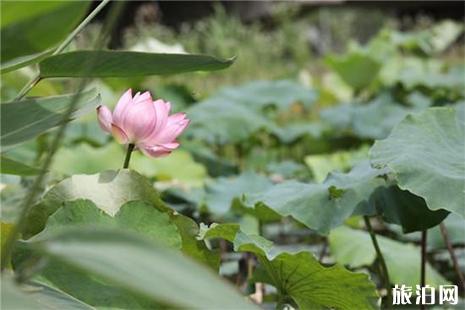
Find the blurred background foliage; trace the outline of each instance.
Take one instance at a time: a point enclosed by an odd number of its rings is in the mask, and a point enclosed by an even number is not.
[[[341,4],[326,5],[294,2],[273,2],[260,9],[263,3],[241,8],[211,3],[203,16],[183,21],[182,16],[174,23],[168,12],[185,4],[142,2],[133,7],[132,17],[119,28],[109,44],[123,50],[169,53],[201,53],[225,58],[236,56],[236,61],[229,69],[210,73],[193,73],[164,77],[110,78],[94,80],[90,86],[99,90],[104,104],[112,106],[127,88],[151,91],[155,96],[171,101],[174,110],[186,112],[192,123],[181,139],[181,148],[167,158],[151,159],[135,154],[130,167],[150,179],[168,204],[180,212],[208,224],[216,221],[240,223],[242,231],[260,233],[280,246],[296,249],[305,248],[322,257],[322,262],[330,264],[336,261],[355,269],[371,267],[375,258],[366,233],[356,229],[363,227],[359,217],[350,218],[345,225],[333,230],[327,239],[287,217],[266,213],[259,222],[242,198],[287,180],[322,183],[330,172],[347,172],[358,163],[368,160],[368,151],[374,140],[386,138],[394,127],[408,114],[422,111],[429,107],[460,105],[465,101],[464,22],[438,16],[421,13],[421,2],[414,14],[401,15],[370,5],[357,7]],[[70,124],[64,141],[55,158],[47,180],[46,189],[65,177],[75,174],[90,174],[121,167],[125,150],[100,130],[94,113],[88,113]],[[376,231],[384,236],[380,241],[388,254],[387,263],[395,283],[410,283],[418,274],[419,250],[410,241],[419,242],[417,233],[403,235],[399,226],[378,221]],[[449,264],[446,250],[437,229],[432,231],[429,241],[433,284],[455,282],[456,277]],[[28,177],[2,175],[2,218],[14,218],[14,208],[31,182]],[[34,167],[40,165],[49,146],[49,132],[36,139],[7,150],[6,155]],[[31,66],[2,75],[1,94],[2,102],[11,100],[37,69]],[[30,92],[29,96],[51,96],[65,93],[75,85],[75,80],[50,79],[42,81]],[[461,268],[465,270],[464,231],[463,219],[451,215],[446,221],[450,235],[459,252]],[[85,49],[98,35],[102,26],[98,20],[86,28],[68,50]],[[239,263],[233,258],[233,265],[225,263],[221,269],[224,274],[233,274],[239,270]]]

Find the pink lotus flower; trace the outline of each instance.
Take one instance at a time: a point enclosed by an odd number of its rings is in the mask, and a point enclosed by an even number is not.
[[[133,97],[131,88],[121,96],[112,114],[108,107],[102,105],[97,108],[98,119],[101,128],[105,131],[112,134],[115,139],[121,144],[133,144],[145,154],[154,157],[159,157],[168,155],[175,149],[180,146],[176,139],[188,125],[190,121],[186,117],[185,113],[177,113],[169,115],[171,106],[169,102],[166,102],[160,99],[153,101],[150,92],[138,93]]]

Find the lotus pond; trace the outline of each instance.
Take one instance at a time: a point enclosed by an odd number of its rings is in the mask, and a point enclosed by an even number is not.
[[[173,26],[152,19],[154,2],[139,5],[133,21],[115,35],[116,28],[134,6],[121,1],[2,1],[1,6],[1,194],[2,309],[374,309],[405,308],[458,309],[464,307],[465,237],[465,76],[463,23],[448,19],[413,18],[409,22],[374,9],[369,17],[362,9],[321,7],[305,11],[303,2],[273,3],[266,18],[245,22],[218,3],[207,17]]]

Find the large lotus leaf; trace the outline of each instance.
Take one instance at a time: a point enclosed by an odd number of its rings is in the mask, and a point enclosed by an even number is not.
[[[366,164],[355,167],[349,174],[342,174],[336,173],[330,174],[325,182],[319,184],[315,183],[305,183],[294,181],[286,181],[268,188],[261,192],[254,194],[245,195],[245,204],[256,207],[262,205],[266,206],[282,216],[291,216],[308,227],[317,231],[322,234],[326,234],[334,227],[341,225],[347,218],[351,216],[358,206],[363,204],[367,204],[371,194],[376,188],[383,185],[384,180],[376,177],[384,174],[383,170],[369,169],[369,165],[365,163]]]
[[[432,210],[445,209],[465,217],[465,121],[465,110],[463,105],[456,108],[447,107],[441,108],[431,108],[419,114],[408,116],[396,127],[387,139],[376,142],[371,150],[372,164],[377,167],[386,167],[392,171],[400,188],[405,189],[425,199],[428,207]]]
[[[233,178],[229,177],[225,177],[219,178],[207,184],[205,201],[208,209],[210,212],[216,215],[223,215],[229,211],[233,203],[234,199],[239,199],[244,195],[252,194],[269,188],[272,184],[270,180],[266,177],[249,171]]]
[[[29,223],[26,234],[36,234],[44,228],[47,218],[57,210],[64,202],[79,199],[86,199],[90,200],[100,209],[113,217],[119,210],[121,206],[127,202],[137,200],[146,201],[162,211],[169,210],[161,201],[158,194],[148,180],[136,172],[128,170],[123,170],[115,171],[109,170],[98,174],[88,175],[75,175],[60,182],[50,189],[45,195],[41,203],[33,207],[28,217]]]
[[[315,91],[295,82],[288,80],[278,80],[276,81],[252,81],[239,86],[229,87],[224,88],[210,98],[209,101],[228,101],[234,104],[241,104],[254,110],[259,111],[268,106],[275,106],[281,110],[288,110],[293,103],[300,103],[307,107],[314,103],[317,97],[317,95]]]
[[[49,235],[72,226],[82,226],[86,225],[95,226],[116,227],[125,230],[133,231],[142,234],[148,238],[154,240],[171,247],[180,249],[182,245],[181,236],[176,225],[171,220],[169,214],[160,211],[145,202],[139,201],[134,201],[126,203],[120,207],[118,211],[114,216],[110,216],[100,209],[96,207],[94,203],[88,200],[77,200],[70,202],[65,202],[63,207],[59,208],[56,212],[49,217],[45,229],[40,233],[32,238],[33,240],[42,239]]]
[[[76,94],[48,97],[36,98],[30,98],[15,102],[4,103],[0,105],[1,111],[1,138],[0,142],[2,147],[13,145],[29,140],[50,129],[59,125],[63,120],[63,116],[71,103],[77,100],[72,116],[73,118],[79,116],[79,110],[85,107],[95,106],[99,104],[100,100],[100,96],[94,91],[88,91],[78,95]]]
[[[404,107],[394,101],[392,97],[388,94],[382,94],[374,100],[366,104],[344,104],[326,109],[321,112],[322,119],[326,121],[334,128],[338,130],[351,132],[358,137],[372,139],[381,139],[386,137],[395,125],[401,121],[408,113],[415,111],[414,109]]]
[[[111,229],[85,229],[81,228],[68,230],[52,236],[46,240],[39,242],[29,242],[24,245],[34,252],[57,262],[58,266],[75,268],[90,276],[122,291],[129,292],[137,296],[138,300],[148,300],[153,305],[132,306],[132,309],[149,308],[166,308],[170,306],[189,309],[222,308],[254,309],[253,305],[249,303],[232,287],[207,268],[194,262],[181,254],[168,248],[141,238],[134,235]],[[112,303],[111,297],[107,302]]]
[[[375,286],[365,274],[351,272],[338,265],[327,267],[322,266],[314,256],[308,252],[289,253],[285,252],[277,253],[272,247],[272,243],[259,235],[249,235],[241,231],[238,224],[213,224],[208,228],[204,227],[199,238],[222,238],[232,242],[236,251],[255,253],[265,274],[260,280],[275,286],[278,291],[278,305],[291,304],[296,305],[301,309],[323,309],[327,308],[348,309],[376,309],[377,295]]]
[[[410,193],[388,188],[391,186],[386,180],[388,169],[373,169],[367,161],[362,161],[347,173],[331,173],[323,183],[305,183],[293,181],[288,181],[275,185],[255,194],[244,195],[243,203],[248,206],[262,209],[267,208],[282,216],[291,216],[298,221],[321,234],[328,234],[331,229],[340,225],[351,215],[373,215],[380,212],[388,221],[401,225],[406,232],[425,229],[436,225],[444,219],[447,214],[444,210],[434,212],[428,209],[421,198],[410,197]]]
[[[117,228],[121,230],[138,233],[151,240],[172,248],[181,249],[183,240],[177,226],[172,220],[169,214],[160,211],[148,204],[140,201],[134,201],[124,204],[118,211],[115,216],[110,216],[98,208],[90,200],[76,200],[71,202],[67,202],[53,214],[49,217],[45,229],[39,234],[28,240],[28,242],[38,242],[71,228],[83,229],[92,227],[96,229],[105,228]],[[41,278],[56,287],[93,306],[100,307],[135,308],[147,308],[151,304],[142,299],[138,298],[104,281],[98,280],[76,268],[65,266],[60,262],[52,260],[40,272]],[[22,261],[21,256],[28,257],[27,252],[17,254],[15,261],[17,268],[21,268]]]
[[[246,139],[251,135],[261,129],[265,129],[273,126],[273,124],[265,118],[258,112],[256,112],[248,107],[226,100],[208,100],[198,103],[186,111],[191,121],[189,129],[186,133],[187,136],[194,137],[210,143],[226,144],[227,143],[236,143]]]
[[[33,207],[28,216],[28,224],[24,234],[27,238],[32,236],[44,229],[47,218],[65,203],[78,199],[85,199],[90,200],[101,210],[111,216],[115,216],[123,205],[132,201],[144,201],[157,210],[167,213],[173,223],[177,226],[182,239],[182,251],[214,268],[218,266],[218,258],[216,253],[210,253],[205,246],[196,242],[195,237],[198,232],[198,227],[191,219],[176,213],[162,202],[152,184],[143,176],[131,170],[125,170],[113,171],[109,170],[98,174],[90,175],[75,175],[58,183],[47,192],[41,202]]]
[[[382,236],[377,236],[380,248],[386,261],[387,267],[392,285],[401,283],[406,285],[415,287],[420,281],[420,267],[421,253],[420,248],[411,244],[407,244],[392,240]],[[337,262],[355,268],[373,264],[376,258],[376,253],[370,240],[369,234],[363,231],[351,229],[347,227],[340,227],[331,231],[329,237],[329,241],[331,252],[335,257]],[[449,283],[428,263],[427,265],[426,278],[426,283],[436,287]]]
[[[381,68],[382,64],[380,61],[361,50],[355,50],[341,56],[337,56],[333,55],[326,58],[326,62],[348,85],[357,90],[362,89],[372,83],[377,76]]]

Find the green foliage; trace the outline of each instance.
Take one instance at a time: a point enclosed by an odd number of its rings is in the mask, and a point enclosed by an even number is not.
[[[235,178],[220,178],[211,184],[207,185],[206,192],[205,202],[209,211],[216,215],[223,215],[229,211],[235,200],[240,199],[243,195],[247,195],[267,189],[271,186],[271,182],[265,177],[252,172],[246,172]]]
[[[208,99],[214,101],[228,101],[236,104],[240,104],[251,107],[251,109],[258,111],[262,111],[269,106],[274,106],[279,110],[287,111],[294,104],[299,103],[307,107],[311,106],[318,96],[315,91],[297,83],[289,80],[278,80],[276,81],[254,81],[235,87],[225,87]]]
[[[350,86],[356,90],[360,90],[370,85],[375,79],[381,68],[382,64],[378,60],[362,50],[354,50],[342,56],[329,56],[327,59],[327,64],[340,75],[341,78]]]
[[[22,1],[20,2],[4,2],[1,6],[1,12],[2,22],[0,30],[1,32],[1,46],[2,64],[15,58],[22,57],[43,52],[63,40],[82,18],[89,7],[89,3],[84,2],[64,1],[55,1],[51,2],[43,1]]]
[[[2,34],[1,95],[1,145],[2,253],[29,193],[32,197],[25,223],[9,261],[15,279],[28,285],[14,283],[3,273],[2,306],[13,308],[145,309],[196,308],[257,308],[216,274],[236,283],[244,295],[260,296],[259,284],[268,284],[262,307],[313,309],[375,309],[380,303],[376,289],[383,280],[374,267],[376,255],[367,232],[346,228],[343,224],[360,229],[359,216],[376,216],[375,230],[386,236],[377,236],[394,284],[417,285],[420,278],[420,248],[408,242],[420,240],[417,232],[429,229],[427,283],[435,285],[454,283],[438,224],[446,224],[452,244],[463,244],[464,127],[463,65],[452,44],[463,31],[463,26],[447,20],[420,31],[400,32],[389,26],[362,46],[353,43],[345,53],[342,47],[352,40],[352,24],[362,25],[361,43],[386,19],[371,21],[356,10],[327,18],[326,11],[317,11],[318,21],[297,6],[277,5],[264,22],[244,23],[217,7],[213,16],[172,31],[161,25],[147,27],[145,4],[135,16],[136,26],[128,30],[120,50],[98,50],[91,44],[103,29],[97,20],[90,24],[83,23],[79,38],[68,34],[90,5],[59,1],[38,3],[1,3],[0,29]],[[117,170],[123,162],[125,146],[115,144],[99,127],[94,114],[71,123],[57,149],[49,129],[69,123],[62,115],[77,95],[53,96],[76,89],[75,85],[93,85],[101,93],[82,92],[72,118],[80,117],[87,107],[103,102],[111,108],[125,89],[146,90],[172,103],[172,112],[185,112],[192,122],[180,141],[180,148],[165,158],[148,158],[137,151],[132,154],[130,169]],[[200,72],[182,76],[177,73],[226,69],[226,73]],[[63,50],[54,50],[59,43],[72,42]],[[328,239],[331,253],[320,247]],[[83,78],[83,83],[56,78]],[[363,268],[363,273],[350,271],[338,264],[354,269]],[[105,15],[105,25],[112,16],[112,8]],[[310,59],[310,53],[331,56]],[[89,84],[87,78],[105,78]],[[327,30],[338,29],[327,38]],[[199,223],[224,222],[207,226]],[[52,164],[42,169],[52,159]]]
[[[464,217],[465,194],[463,190],[465,171],[465,117],[463,105],[456,108],[450,107],[429,109],[419,114],[407,116],[393,131],[387,139],[376,142],[371,150],[372,164],[377,167],[387,167],[393,174],[400,188],[406,189],[418,196],[423,197],[431,210],[445,209]]]
[[[406,244],[392,240],[382,236],[377,236],[378,242],[386,262],[391,282],[394,284],[399,283],[415,287],[420,281],[420,248],[411,244]],[[372,265],[376,258],[376,253],[371,243],[369,234],[365,232],[344,227],[340,227],[331,231],[329,237],[329,241],[331,252],[335,257],[338,263],[347,265],[353,268]],[[436,287],[440,285],[449,284],[428,262],[426,274],[426,283]]]
[[[229,224],[212,225],[204,229],[200,237],[205,238],[222,238],[232,242],[236,251],[252,252],[257,255],[263,269],[258,275],[256,279],[274,285],[278,291],[277,301],[279,305],[294,304],[303,309],[326,308],[375,309],[378,296],[373,285],[366,275],[351,272],[340,266],[323,267],[310,252],[300,252],[293,254],[285,252],[280,253],[273,252],[272,243],[259,236],[246,234],[239,230],[239,225]]]
[[[258,21],[251,21],[245,25],[235,14],[228,13],[220,6],[216,6],[212,15],[192,23],[184,23],[178,31],[160,24],[155,27],[146,27],[142,19],[136,20],[136,29],[130,29],[126,36],[126,47],[143,51],[150,51],[153,47],[164,43],[169,46],[182,47],[186,52],[214,55],[221,57],[231,57],[232,50],[237,57],[236,63],[228,69],[226,74],[221,72],[193,77],[179,75],[168,79],[170,81],[185,85],[194,90],[202,96],[208,95],[227,85],[236,85],[253,80],[269,80],[285,78],[292,76],[301,69],[312,53],[308,48],[307,32],[302,30],[307,26],[305,22],[299,22],[292,16],[288,16],[286,20],[277,20],[277,27],[267,27]],[[156,79],[155,83],[162,83],[165,81]]]
[[[39,63],[41,77],[45,78],[56,77],[127,77],[132,76],[165,75],[196,71],[209,71],[225,69],[234,63],[234,58],[223,60],[204,55],[184,54],[161,54],[123,51],[75,51],[48,57]]]
[[[192,122],[190,129],[186,134],[211,143],[222,144],[239,142],[248,138],[251,134],[269,126],[271,126],[269,121],[258,113],[250,111],[248,108],[233,102],[221,101],[208,101],[199,103],[188,110],[187,112]]]
[[[36,137],[47,130],[57,126],[63,121],[63,116],[72,102],[77,101],[72,117],[78,117],[80,109],[87,107],[94,107],[99,104],[100,98],[93,90],[85,93],[51,97],[26,99],[18,102],[14,102],[4,103],[0,105],[1,111],[1,146],[4,147],[14,145]]]
[[[419,109],[408,108],[394,102],[392,96],[388,94],[382,94],[372,101],[365,104],[344,104],[329,108],[321,111],[321,117],[326,121],[334,128],[342,133],[347,132],[351,133],[362,139],[382,139],[388,136],[393,127],[404,118],[408,114],[414,112]]]
[[[163,205],[157,193],[149,182],[142,176],[135,172],[127,170],[113,171],[109,170],[98,174],[90,175],[75,175],[60,182],[47,192],[40,204],[32,208],[29,218],[28,233],[35,234],[44,228],[47,218],[57,210],[64,202],[79,199],[87,199],[91,201],[100,209],[111,216],[117,214],[121,206],[130,201],[137,200],[145,201],[152,204],[158,209],[162,211],[167,210],[167,207]]]
[[[69,230],[53,236],[42,242],[27,244],[31,249],[68,266],[76,267],[127,291],[144,297],[156,304],[161,302],[166,305],[193,308],[224,307],[241,307],[241,309],[254,309],[252,305],[248,303],[228,285],[213,275],[211,271],[173,251],[157,244],[136,236],[109,229],[80,229],[78,230]]]
[[[0,73],[2,74],[7,73],[38,62],[46,57],[51,54],[52,50],[45,50],[47,51],[40,52],[35,54],[19,57],[5,63],[2,63],[0,69]]]
[[[1,306],[10,309],[48,309],[59,308],[89,310],[94,308],[55,288],[39,283],[34,282],[23,286],[16,284],[10,276],[2,276],[2,284],[1,288],[2,300]]]
[[[307,109],[312,106],[317,97],[317,93],[313,90],[288,80],[280,80],[276,81],[258,81],[246,83],[240,86],[223,88],[214,95],[190,108],[187,112],[192,122],[188,135],[211,143],[224,144],[244,141],[258,131],[263,130],[275,134],[281,141],[290,142],[305,134],[316,136],[322,131],[315,125],[306,123],[300,124],[293,124],[287,127],[279,127],[274,120],[273,113],[267,117],[263,115],[269,108],[281,112],[289,111],[295,105],[301,105]]]
[[[364,161],[357,165],[349,173],[342,173],[334,172],[328,175],[323,183],[309,183],[297,182],[293,180],[284,182],[267,188],[261,192],[245,195],[244,203],[248,206],[261,209],[262,214],[268,208],[282,216],[291,216],[298,221],[321,234],[326,235],[334,228],[340,225],[352,215],[367,215],[382,214],[387,221],[401,225],[406,232],[421,230],[437,225],[447,216],[448,212],[443,210],[431,211],[421,198],[415,196],[408,192],[400,190],[386,182],[387,169],[372,169],[368,162]]]
[[[63,147],[57,153],[57,157],[51,169],[53,171],[69,175],[85,173],[91,174],[106,170],[118,168],[122,165],[122,158],[124,158],[124,147],[114,143],[107,144],[102,147],[94,147],[84,143],[79,144],[71,147]],[[131,162],[131,167],[145,176],[151,178],[155,178],[160,181],[173,182],[178,182],[187,186],[201,186],[206,178],[206,172],[204,166],[196,163],[188,152],[180,150],[175,152],[171,156],[154,160],[149,158],[138,152],[133,154]],[[181,165],[183,169],[178,169]]]
[[[40,170],[36,168],[32,167],[11,159],[4,156],[0,156],[1,162],[0,172],[3,174],[22,175],[24,176],[35,175],[40,174]]]
[[[114,224],[118,227],[122,227],[144,233],[150,233],[151,226],[158,221],[158,225],[168,226],[167,231],[172,231],[171,222],[175,224],[182,241],[182,251],[215,269],[218,265],[218,258],[216,253],[209,253],[206,247],[195,239],[198,232],[198,226],[194,221],[180,214],[176,214],[160,200],[158,193],[147,179],[134,171],[126,170],[113,171],[109,170],[98,174],[90,175],[75,175],[62,181],[49,190],[40,202],[33,207],[28,217],[28,225],[24,235],[31,237],[46,228],[47,221],[52,214],[56,214],[64,204],[79,199],[85,199],[91,201],[100,211],[94,210],[87,205],[82,208],[92,209],[92,213],[88,216],[98,223],[108,222],[108,217],[103,215],[100,210],[111,217],[119,217],[121,222]],[[150,214],[158,216],[156,221],[152,219],[150,223],[144,222],[150,219]],[[167,223],[165,217],[160,212],[169,215],[169,223]],[[175,241],[165,241],[173,246]],[[140,203],[130,204],[134,201],[140,201]],[[144,203],[150,205],[148,209]],[[134,212],[137,208],[141,212]],[[73,206],[68,209],[74,210]],[[173,235],[174,239],[179,238]],[[121,210],[124,205],[125,209]]]
[[[48,218],[46,226],[44,230],[33,238],[34,240],[43,239],[56,232],[74,226],[78,227],[82,226],[115,227],[120,229],[137,232],[151,239],[167,246],[180,249],[182,245],[182,241],[176,225],[171,222],[169,215],[158,210],[149,204],[139,201],[134,201],[128,202],[121,206],[115,215],[111,216],[95,206],[95,204],[88,200],[76,200],[72,202],[65,202],[64,205]]]

